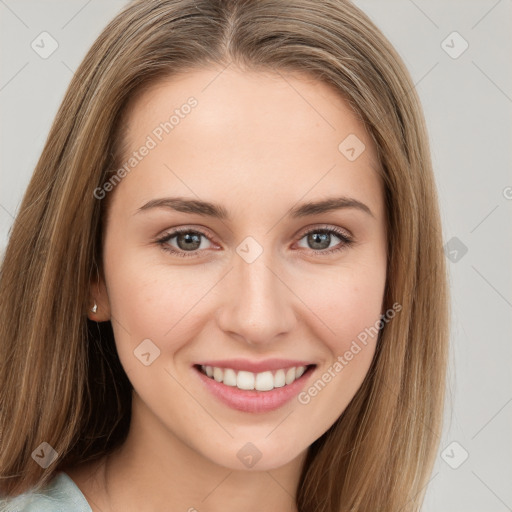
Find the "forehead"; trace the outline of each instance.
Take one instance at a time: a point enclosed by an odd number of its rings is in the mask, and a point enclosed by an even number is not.
[[[344,130],[350,130],[364,136],[365,128],[358,114],[332,85],[313,79],[309,74],[293,72],[245,71],[234,68],[212,68],[192,69],[151,83],[133,97],[129,103],[124,121],[131,135],[166,120],[192,97],[199,105],[193,109],[194,126],[195,132],[202,126],[206,130],[212,127],[229,129],[242,128],[244,134],[262,135],[267,132],[269,140],[273,135],[298,134],[312,139],[322,131],[326,133],[338,131],[340,127]],[[263,127],[260,123],[249,124],[251,120],[267,121]],[[276,132],[287,122],[285,133]]]
[[[367,201],[378,203],[382,190],[377,170],[379,166],[376,150],[364,124],[343,97],[331,86],[303,74],[293,73],[243,71],[227,67],[191,70],[156,82],[131,100],[125,118],[125,160],[150,138],[156,145],[128,177],[132,187],[147,191],[147,195],[157,195],[166,184],[182,193],[210,196],[216,190],[218,199],[227,188],[254,197],[277,198],[289,194],[291,200],[310,194],[330,194],[334,187],[341,193],[364,196]],[[355,159],[347,158],[346,149],[362,153]],[[191,97],[196,106],[189,107]]]

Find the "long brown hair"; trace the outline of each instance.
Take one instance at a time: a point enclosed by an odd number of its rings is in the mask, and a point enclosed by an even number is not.
[[[299,512],[332,512],[349,511],[412,512],[420,509],[439,443],[443,416],[448,345],[449,303],[439,208],[422,110],[412,81],[399,55],[367,16],[347,0],[138,0],[128,5],[101,33],[75,74],[56,117],[13,226],[0,273],[0,492],[9,497],[44,486],[58,469],[101,457],[124,441],[130,422],[131,385],[117,357],[110,322],[94,323],[87,318],[90,284],[102,271],[101,251],[106,202],[98,200],[93,192],[107,181],[110,170],[119,165],[122,115],[129,99],[160,78],[211,65],[233,65],[250,70],[297,71],[334,86],[363,120],[377,148],[385,191],[388,239],[388,262],[384,309],[398,302],[403,310],[381,329],[374,359],[362,386],[335,424],[310,446],[297,490],[296,502]],[[57,462],[43,470],[30,455],[44,441],[58,453]]]

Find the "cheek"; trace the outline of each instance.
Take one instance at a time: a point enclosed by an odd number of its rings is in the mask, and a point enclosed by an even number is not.
[[[160,264],[154,264],[146,258],[138,257],[132,250],[132,255],[128,257],[112,258],[106,269],[113,328],[119,354],[129,366],[132,366],[133,352],[143,340],[150,339],[158,348],[162,354],[173,355],[194,336],[197,317],[200,310],[199,303],[211,287],[211,279],[200,275],[197,270],[172,269]]]
[[[332,357],[342,354],[351,347],[351,342],[367,329],[373,326],[379,319],[382,312],[386,273],[384,265],[375,263],[371,265],[363,265],[332,269],[329,275],[324,274],[315,276],[302,287],[302,296],[310,310],[309,317],[309,324],[317,326],[317,337],[323,340],[330,350]]]
[[[313,282],[323,286],[312,286],[312,282],[302,290],[304,299],[311,310],[304,321],[315,328],[314,336],[321,340],[326,351],[317,377],[299,398],[299,403],[306,407],[313,423],[318,425],[318,436],[322,433],[322,428],[333,423],[348,405],[361,385],[368,371],[375,353],[380,318],[382,310],[386,274],[384,261],[363,264],[334,269],[329,279],[317,277]]]
[[[365,341],[365,335],[378,321],[382,312],[383,299],[385,282],[378,280],[372,279],[362,276],[352,287],[348,288],[340,294],[338,306],[338,322],[336,325],[336,330],[340,335],[336,344],[336,353],[339,354],[343,353],[350,348],[354,340]],[[377,337],[374,331],[371,331],[374,336],[366,338],[369,342],[376,341]]]
[[[298,401],[307,413],[308,421],[312,427],[312,436],[316,438],[324,433],[339,417],[349,404],[365,379],[375,353],[385,281],[385,276],[370,275],[364,273],[341,277],[336,281],[332,281],[325,294],[316,293],[313,298],[311,291],[309,296],[316,304],[316,308],[311,308],[319,320],[310,320],[310,325],[317,325],[315,336],[321,339],[326,350],[324,359],[315,380],[299,395]]]

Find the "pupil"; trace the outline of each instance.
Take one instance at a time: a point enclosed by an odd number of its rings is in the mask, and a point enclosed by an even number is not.
[[[177,241],[180,248],[181,249],[197,249],[200,245],[200,239],[199,235],[195,234],[185,233],[187,234],[182,234],[177,237]],[[180,243],[180,241],[184,239],[185,239],[185,244]],[[192,242],[192,246],[190,245]]]
[[[329,236],[331,236],[327,233],[315,233],[311,235],[310,236],[310,242],[312,242],[313,248],[320,249],[324,249],[328,247],[329,245]],[[325,245],[325,242],[327,242],[327,245]],[[320,247],[317,245],[320,244]]]

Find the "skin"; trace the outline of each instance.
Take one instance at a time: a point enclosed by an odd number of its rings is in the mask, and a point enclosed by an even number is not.
[[[104,237],[104,279],[91,284],[91,300],[99,304],[98,313],[88,315],[96,321],[111,320],[121,362],[134,387],[132,420],[127,442],[107,458],[67,470],[95,510],[195,510],[295,511],[295,493],[307,448],[335,422],[360,387],[374,355],[376,336],[306,406],[293,399],[278,410],[258,414],[237,411],[216,400],[202,385],[191,365],[201,360],[243,358],[258,360],[274,357],[308,360],[318,365],[303,388],[308,389],[347,350],[360,332],[376,323],[382,314],[386,274],[386,235],[383,186],[379,177],[377,154],[371,138],[348,104],[329,86],[301,75],[243,72],[233,67],[196,70],[158,83],[130,104],[127,120],[127,157],[141,146],[156,127],[193,95],[199,103],[111,192],[108,220]],[[160,208],[135,213],[147,201],[170,195],[220,203],[229,211],[232,220],[222,220]],[[201,229],[212,238],[201,237],[201,247],[186,259],[166,252],[154,240],[177,227]],[[359,200],[369,207],[373,216],[352,207],[296,219],[286,218],[287,212],[299,203],[343,195]],[[354,244],[326,256],[303,233],[321,227],[337,227],[353,237]],[[349,161],[337,147],[350,134],[355,134],[367,147],[355,161]],[[161,354],[147,367],[133,353],[142,340],[150,338]],[[264,251],[250,264],[235,251],[248,235],[254,238]],[[244,467],[236,453],[249,441],[263,454],[252,468]],[[339,247],[344,243],[333,234],[323,247]],[[176,236],[166,244],[180,250]]]

